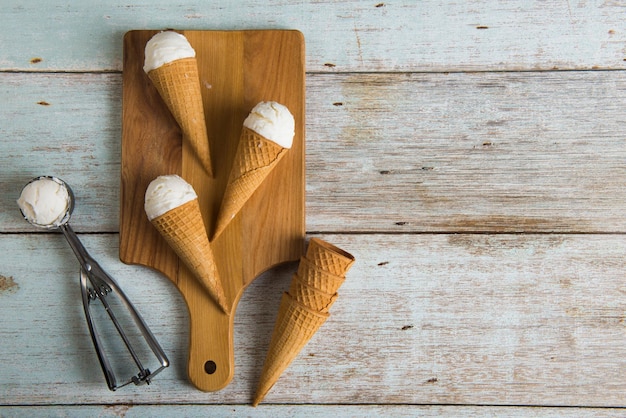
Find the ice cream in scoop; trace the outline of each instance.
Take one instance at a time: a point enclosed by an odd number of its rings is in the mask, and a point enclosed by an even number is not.
[[[46,227],[57,227],[62,224],[67,214],[70,204],[70,198],[68,190],[62,182],[57,180],[53,177],[40,177],[25,186],[17,202],[21,211],[28,221],[36,225]]]

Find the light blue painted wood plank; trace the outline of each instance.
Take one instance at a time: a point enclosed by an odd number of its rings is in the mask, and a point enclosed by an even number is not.
[[[15,201],[28,180],[39,175],[55,175],[67,181],[74,190],[76,198],[76,206],[72,223],[81,231],[117,231],[119,212],[119,190],[121,147],[121,76],[112,74],[98,74],[87,77],[63,74],[42,74],[33,78],[20,74],[3,74],[0,78],[0,97],[6,104],[0,111],[1,164],[0,173],[0,224],[14,230],[34,231],[32,227],[22,220]]]
[[[309,71],[411,71],[508,70],[626,68],[626,32],[623,25],[623,6],[618,2],[566,2],[562,1],[530,2],[472,1],[442,3],[438,1],[300,1],[266,2],[255,0],[220,2],[195,1],[182,3],[160,0],[151,2],[118,0],[106,2],[76,0],[18,2],[3,0],[0,6],[0,20],[4,23],[0,32],[0,70],[48,70],[92,71],[121,70],[123,33],[131,29],[157,29],[161,28],[234,30],[241,29],[297,29],[303,32],[307,43],[307,67]],[[30,63],[33,58],[41,59],[39,63]]]
[[[0,251],[5,261],[0,271],[3,285],[0,289],[0,397],[3,404],[154,403],[167,399],[171,402],[196,403],[249,403],[264,356],[281,292],[294,266],[280,268],[258,279],[261,287],[255,285],[249,294],[255,302],[246,297],[241,302],[242,309],[235,319],[237,355],[236,359],[237,377],[227,390],[217,394],[207,394],[194,389],[187,379],[186,366],[188,339],[188,315],[184,302],[173,285],[164,276],[143,267],[123,265],[118,258],[117,235],[81,236],[86,247],[108,273],[114,277],[149,325],[170,359],[171,366],[155,378],[151,385],[138,387],[132,385],[114,392],[108,390],[94,351],[85,322],[78,280],[78,264],[61,234],[33,235],[4,235],[0,242]],[[252,325],[256,332],[240,333]],[[128,357],[119,349],[120,357],[111,356],[116,359]]]
[[[626,147],[623,112],[626,107],[626,72],[565,72],[515,73],[363,75],[309,75],[307,83],[307,230],[312,231],[471,231],[559,231],[626,232],[626,219],[623,215],[626,204]]]
[[[622,181],[626,177],[623,111],[626,106],[626,72],[579,72],[412,74],[309,74],[307,80],[307,229],[311,231],[383,231],[406,232],[443,231],[497,231],[626,232],[626,189]],[[31,232],[35,229],[21,219],[15,203],[23,184],[33,175],[54,174],[66,179],[74,187],[78,203],[73,223],[79,231],[110,232],[118,231],[121,130],[121,78],[119,74],[52,74],[15,73],[0,76],[0,137],[5,138],[0,144],[0,232]]]
[[[625,289],[623,278],[623,255],[626,250],[626,238],[621,235],[439,235],[355,235],[320,236],[354,254],[356,261],[325,324],[280,379],[266,398],[267,403],[556,405],[623,406],[626,369],[624,338]],[[281,292],[287,289],[296,266],[293,262],[259,277],[244,294],[235,317],[235,379],[226,389],[216,393],[197,392],[186,380],[185,369],[188,318],[181,299],[164,277],[139,267],[122,265],[117,260],[117,235],[85,235],[84,243],[121,285],[144,316],[173,362],[149,387],[128,387],[113,393],[106,389],[83,322],[77,282],[77,264],[60,235],[8,234],[0,238],[0,251],[4,259],[0,274],[14,283],[0,291],[0,394],[3,405],[90,404],[248,404],[254,392],[271,333]]]
[[[527,407],[413,405],[262,405],[256,408],[238,405],[185,405],[158,405],[53,406],[49,407],[0,407],[0,414],[7,418],[26,416],[33,418],[45,417],[50,418],[56,417],[71,418],[98,417],[103,418],[122,417],[127,418],[165,416],[198,417],[265,417],[269,418],[280,417],[297,417],[324,418],[331,416],[336,417],[380,417],[384,416],[403,417],[463,417],[472,418],[487,417],[560,418],[573,417],[577,418],[616,417],[623,417],[624,409],[576,408],[567,408],[551,407],[547,408]]]

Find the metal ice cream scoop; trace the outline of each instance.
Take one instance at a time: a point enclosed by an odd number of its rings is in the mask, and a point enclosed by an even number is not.
[[[66,190],[61,197],[67,199],[66,207],[53,206],[51,210],[66,210],[59,213],[54,222],[40,224],[38,218],[22,207],[30,207],[22,202],[22,196],[18,204],[25,219],[34,226],[47,229],[60,229],[80,262],[80,282],[83,305],[90,334],[109,389],[113,391],[132,382],[136,385],[149,384],[152,378],[169,365],[169,361],[159,344],[138,312],[117,284],[88,253],[69,224],[69,220],[74,208],[74,195],[70,187],[62,180],[53,176],[42,176],[32,179],[22,190],[23,196],[27,187],[33,188],[35,182],[46,181],[53,181],[57,183],[61,191]],[[138,369],[138,373],[118,381],[115,374],[126,373],[123,365],[121,370],[119,365],[125,362],[116,361],[116,367],[112,366],[107,352],[119,353],[122,346],[130,355],[134,364]],[[104,332],[105,326],[96,327],[97,318],[108,316],[122,342],[116,346],[113,340],[115,332]],[[145,354],[151,351],[158,361],[157,368],[153,371],[144,366]],[[135,346],[135,339],[136,329],[138,329],[144,342],[149,347],[141,351]],[[133,320],[124,321],[113,312],[119,307],[123,310],[124,320],[127,316]],[[92,311],[92,306],[99,306],[96,301],[100,302],[106,313]],[[137,327],[131,330],[132,322]],[[104,340],[100,335],[99,330],[103,332]]]

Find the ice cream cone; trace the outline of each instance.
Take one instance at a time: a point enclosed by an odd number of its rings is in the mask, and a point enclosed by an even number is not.
[[[240,139],[236,153],[233,167],[231,171],[217,220],[214,237],[219,236],[277,164],[286,153],[288,149],[281,146],[244,126],[242,130]]]
[[[195,57],[188,57],[175,60],[151,70],[147,73],[162,98],[183,132],[183,139],[188,141],[206,172],[211,176],[213,175],[207,130],[205,120],[197,62]]]
[[[305,306],[315,311],[322,312],[328,312],[329,309],[338,297],[338,293],[330,294],[313,287],[302,281],[296,273],[294,275],[288,292],[292,298],[301,303]]]
[[[289,294],[284,293],[281,302],[270,344],[255,397],[253,401],[254,406],[258,405],[276,382],[282,373],[296,357],[326,320],[330,314],[317,312],[306,307],[292,298]]]
[[[229,313],[229,309],[219,276],[216,264],[203,221],[197,197],[196,198],[170,210],[151,220],[152,223],[180,258],[201,282],[211,296],[224,312]]]
[[[351,254],[325,241],[318,238],[311,238],[305,257],[318,267],[331,273],[337,276],[344,276],[355,261],[355,259]]]
[[[297,274],[300,280],[308,285],[325,293],[330,294],[335,294],[339,288],[345,281],[345,277],[333,275],[327,271],[322,269],[314,264],[305,257],[301,257],[297,272]]]

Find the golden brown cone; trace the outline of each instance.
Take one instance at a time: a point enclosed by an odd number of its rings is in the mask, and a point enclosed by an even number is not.
[[[188,140],[191,146],[207,174],[213,176],[208,137],[201,92],[201,88],[196,58],[192,57],[175,60],[148,72],[149,77],[182,130],[184,140]]]
[[[243,126],[237,150],[218,216],[214,235],[214,239],[220,235],[226,227],[286,153],[288,149],[282,147],[274,142],[267,139],[250,129]]]
[[[294,275],[288,292],[292,298],[301,303],[305,306],[315,311],[322,312],[328,312],[330,308],[338,297],[338,293],[330,294],[311,286],[300,279],[296,272]]]
[[[333,275],[327,271],[322,269],[315,265],[305,257],[301,257],[297,273],[299,279],[310,286],[328,294],[334,294],[345,281],[345,277]]]
[[[353,264],[355,260],[354,256],[343,250],[325,241],[318,238],[311,238],[306,254],[306,258],[323,270],[325,270],[337,276],[344,276]]]
[[[197,198],[163,214],[150,221],[180,258],[194,274],[219,306],[226,313],[230,312],[226,299],[203,221]]]
[[[254,406],[258,405],[276,382],[282,373],[296,357],[303,348],[328,318],[328,313],[315,312],[296,301],[288,294],[284,293],[282,297],[276,322],[273,332],[257,391],[253,401]]]

